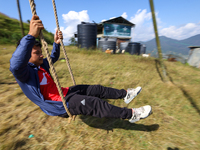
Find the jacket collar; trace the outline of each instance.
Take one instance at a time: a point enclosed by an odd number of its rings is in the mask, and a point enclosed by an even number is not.
[[[30,62],[28,62],[28,64],[29,66],[35,68],[33,69],[37,68],[38,70],[38,67],[34,64]]]

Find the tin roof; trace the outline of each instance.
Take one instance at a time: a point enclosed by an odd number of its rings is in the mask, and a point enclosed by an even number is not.
[[[188,48],[192,49],[199,48],[200,48],[200,46],[189,46]]]
[[[136,25],[132,23],[121,16],[120,17],[116,17],[109,20],[103,21],[98,24],[100,26],[104,24],[105,23],[111,23],[120,24],[124,24],[129,25],[134,27]]]

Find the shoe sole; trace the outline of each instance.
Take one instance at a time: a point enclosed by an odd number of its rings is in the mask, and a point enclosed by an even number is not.
[[[144,119],[151,115],[152,113],[152,106],[151,109],[147,116],[142,118],[139,119]]]
[[[142,88],[141,88],[136,95],[133,96],[128,99],[125,103],[128,104],[141,92]]]
[[[147,116],[139,119],[139,120],[132,122],[128,121],[131,123],[134,123],[142,119],[144,119],[148,117],[152,114],[152,106],[151,109]]]

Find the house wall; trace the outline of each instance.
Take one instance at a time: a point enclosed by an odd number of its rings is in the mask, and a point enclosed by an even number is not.
[[[187,62],[188,62],[189,65],[196,67],[200,69],[200,48],[195,48],[191,50],[191,53],[189,57]]]

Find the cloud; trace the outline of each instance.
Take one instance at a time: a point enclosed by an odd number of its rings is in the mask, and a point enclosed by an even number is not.
[[[73,11],[69,11],[67,14],[63,14],[62,17],[66,26],[67,27],[60,27],[60,29],[63,33],[64,38],[64,42],[65,44],[69,44],[69,39],[74,36],[74,34],[77,30],[77,25],[81,23],[82,22],[88,22],[90,21],[89,16],[87,12],[87,10],[82,10],[84,11],[77,12]]]
[[[126,19],[127,19],[127,15],[125,11],[121,16]]]
[[[154,32],[151,14],[151,12],[147,12],[147,10],[146,9],[142,10],[140,8],[132,18],[131,16],[130,22],[131,22],[137,25],[132,30],[132,41],[147,41],[152,39],[155,37]],[[165,36],[174,39],[180,40],[188,38],[197,34],[200,34],[200,22],[198,23],[188,23],[184,25],[178,26],[178,27],[176,26],[162,27],[163,22],[161,20],[158,16],[158,12],[156,12],[156,19],[158,30],[159,36]]]
[[[151,13],[149,12],[148,14],[146,9],[143,10],[139,9],[136,13],[134,17],[131,17],[130,21],[135,23],[136,25],[140,27],[140,26],[144,25],[145,21],[147,21],[151,20]]]
[[[152,39],[154,36],[153,27],[151,17],[151,12],[147,12],[147,10],[146,9],[142,10],[140,8],[132,18],[131,16],[130,22],[134,23],[135,25],[135,26],[132,30],[132,41],[146,41]]]
[[[182,40],[188,38],[197,34],[200,34],[200,23],[188,23],[179,27],[173,26],[172,26],[165,28],[164,28],[160,30],[160,34],[165,36],[168,37],[179,40]]]

